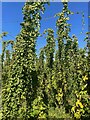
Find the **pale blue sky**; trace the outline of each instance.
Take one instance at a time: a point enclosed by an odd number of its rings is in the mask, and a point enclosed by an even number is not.
[[[2,27],[3,31],[5,31],[9,33],[10,34],[6,36],[8,37],[4,37],[4,40],[16,39],[14,38],[18,33],[19,35],[20,28],[21,30],[20,23],[21,22],[23,21],[22,8],[24,4],[24,2],[3,2],[2,5]],[[79,46],[83,48],[85,46],[85,42],[83,41],[85,37],[85,32],[89,31],[88,30],[88,2],[69,2],[69,8],[72,12],[76,12],[75,13],[79,11],[80,12],[82,12],[82,10],[85,14],[85,24],[83,34],[81,34],[82,28],[82,18],[81,14],[77,15],[79,14],[71,15],[69,23],[72,24],[71,31],[70,35],[74,34],[78,37],[79,41]],[[40,31],[41,33],[45,30],[43,29],[51,28],[56,32],[55,21],[56,23],[57,18],[55,18],[53,17],[54,15],[62,10],[62,3],[60,2],[51,2],[50,6],[46,5],[46,10],[44,14],[42,16],[41,25],[41,29]],[[37,43],[36,50],[37,48],[37,54],[39,51],[39,49],[43,47],[46,43],[46,41],[44,37],[40,37],[42,38],[38,38]],[[51,17],[53,18],[47,19],[45,18],[49,18],[47,17]],[[0,50],[1,49],[1,45],[0,44]],[[56,36],[56,35],[55,33],[55,38]],[[1,29],[1,25],[0,27]],[[1,50],[0,51],[1,54]]]

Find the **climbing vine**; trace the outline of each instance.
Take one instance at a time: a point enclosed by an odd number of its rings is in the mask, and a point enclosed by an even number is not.
[[[70,36],[71,26],[68,22],[70,18],[70,16],[75,14],[71,11],[70,11],[68,7],[68,3],[63,1],[63,6],[62,11],[56,14],[55,17],[57,18],[56,23],[56,33],[57,35],[55,39],[54,33],[55,33],[53,29],[49,28],[43,32],[46,40],[46,44],[40,51],[39,55],[36,54],[36,44],[38,36],[40,36],[40,21],[42,17],[41,13],[45,11],[45,5],[50,2],[31,2],[27,1],[24,6],[22,10],[23,14],[23,22],[19,24],[22,26],[20,33],[16,37],[16,41],[11,40],[3,41],[2,42],[1,66],[2,68],[2,109],[0,109],[0,115],[2,113],[2,120],[18,120],[39,119],[43,118],[48,119],[62,118],[67,119],[67,118],[74,119],[80,119],[84,120],[90,118],[90,88],[89,84],[90,76],[90,48],[89,35],[88,37],[89,31],[85,39],[88,45],[83,48],[79,48],[78,42],[78,38],[74,35]],[[8,32],[3,32],[1,36],[2,37],[6,36]],[[84,14],[82,11],[82,21],[84,25]],[[11,46],[11,50],[7,48],[9,44]],[[56,49],[57,46],[57,51]]]

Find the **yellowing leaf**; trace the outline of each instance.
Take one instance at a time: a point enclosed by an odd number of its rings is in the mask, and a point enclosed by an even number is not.
[[[80,106],[80,108],[83,108],[83,106],[81,102],[79,101],[81,100],[77,100],[76,105],[77,107]]]
[[[81,116],[79,111],[75,113],[74,116],[75,118],[80,119]]]
[[[75,107],[74,105],[71,109],[72,112],[75,112],[76,105]]]
[[[85,76],[83,76],[83,80],[85,81],[89,79],[88,78],[85,74]]]

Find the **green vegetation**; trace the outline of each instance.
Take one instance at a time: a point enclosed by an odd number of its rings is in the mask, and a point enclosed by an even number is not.
[[[36,51],[35,49],[37,37],[41,34],[39,32],[40,28],[41,12],[45,12],[45,4],[49,4],[44,2],[26,2],[23,8],[23,15],[24,13],[23,21],[21,24],[22,28],[19,35],[16,37],[16,41],[2,41],[3,48],[1,57],[2,73],[2,108],[0,111],[0,116],[2,120],[18,120],[39,119],[43,118],[48,119],[63,118],[66,120],[67,118],[76,119],[86,120],[90,118],[90,89],[89,85],[90,75],[90,45],[88,36],[86,37],[87,45],[85,48],[81,49],[78,45],[78,39],[75,35],[69,36],[70,30],[70,24],[68,24],[69,16],[73,14],[68,8],[68,3],[63,2],[63,7],[62,12],[56,14],[57,19],[56,23],[57,31],[57,39],[54,38],[54,31],[49,28],[44,31],[46,38],[47,44],[41,50],[39,56],[36,55]],[[7,50],[7,46],[11,44],[12,50]],[[58,48],[59,49],[55,50],[56,44],[56,40],[58,43]],[[2,34],[2,37],[7,35],[6,34]]]

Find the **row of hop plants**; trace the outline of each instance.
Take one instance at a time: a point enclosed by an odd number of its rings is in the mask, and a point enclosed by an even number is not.
[[[43,118],[48,119],[62,118],[67,119],[67,118],[72,119],[80,119],[85,120],[90,118],[90,88],[89,84],[90,76],[90,45],[88,35],[86,36],[87,46],[84,48],[79,48],[78,43],[78,38],[74,35],[70,36],[69,34],[71,29],[68,21],[70,17],[73,13],[68,8],[68,3],[63,1],[63,7],[61,12],[56,15],[57,19],[56,23],[57,33],[57,38],[55,39],[53,30],[49,28],[44,31],[46,38],[47,44],[41,50],[39,56],[36,55],[36,40],[40,34],[39,32],[40,28],[41,12],[45,12],[45,4],[50,4],[47,2],[26,2],[22,10],[24,15],[23,20],[21,24],[22,28],[19,35],[16,37],[16,41],[3,41],[3,48],[1,57],[2,69],[2,105],[1,109],[2,115],[1,120],[18,120],[39,119]],[[7,47],[10,43],[12,50],[8,50]],[[56,51],[56,42],[58,43],[57,48],[58,48]]]

